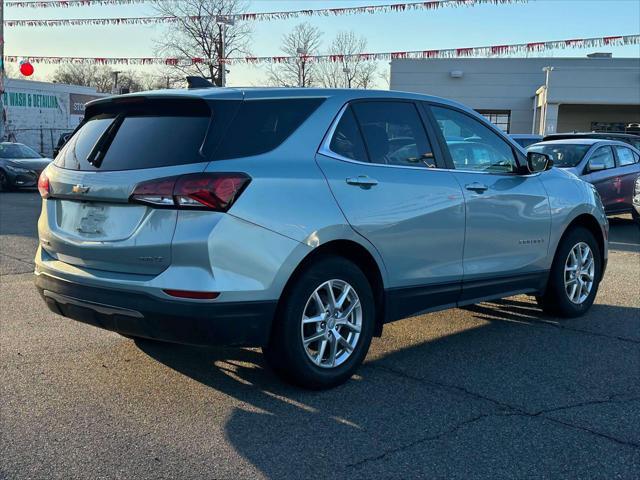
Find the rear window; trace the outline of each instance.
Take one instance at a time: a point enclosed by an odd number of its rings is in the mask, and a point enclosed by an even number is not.
[[[179,103],[172,101],[151,101],[120,105],[115,102],[101,107],[105,113],[98,113],[90,117],[69,140],[56,158],[56,165],[70,169],[107,171],[152,168],[207,161],[201,152],[212,118],[211,111],[204,101]]]
[[[318,98],[300,98],[296,99],[252,100],[244,101],[214,155],[215,159],[227,159],[257,155],[273,150],[284,142],[319,106],[325,100]]]

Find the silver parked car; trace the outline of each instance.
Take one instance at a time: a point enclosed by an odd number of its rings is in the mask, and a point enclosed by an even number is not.
[[[600,199],[591,185],[562,170],[551,167],[548,155],[523,152],[505,135],[469,108],[443,99],[398,92],[309,89],[228,89],[153,92],[100,99],[87,105],[85,122],[39,179],[43,200],[35,274],[37,285],[51,311],[125,335],[189,344],[261,346],[270,365],[286,379],[310,388],[326,388],[348,380],[365,357],[373,336],[381,335],[384,323],[413,315],[523,293],[536,295],[544,309],[567,318],[584,314],[592,305],[607,262],[608,225]]]

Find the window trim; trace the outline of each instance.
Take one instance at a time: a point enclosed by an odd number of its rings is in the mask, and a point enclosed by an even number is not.
[[[445,158],[441,149],[439,140],[432,131],[432,127],[425,117],[420,105],[420,101],[416,101],[412,99],[380,98],[360,98],[347,101],[340,109],[332,122],[323,139],[317,153],[333,159],[363,165],[424,171],[446,171],[448,170]],[[383,102],[406,103],[413,104],[419,119],[422,124],[425,134],[434,154],[434,158],[436,165],[435,169],[424,166],[415,166],[393,165],[371,162],[370,160],[365,162],[348,158],[341,155],[333,151],[330,147],[331,141],[339,123],[347,109],[353,104],[360,103],[369,103],[372,102]],[[368,157],[369,158],[368,148],[361,129],[360,123],[354,112],[354,116]]]
[[[526,165],[526,161],[520,151],[514,147],[512,139],[504,132],[494,125],[480,114],[476,112],[480,119],[462,109],[452,105],[425,100],[421,100],[422,107],[431,124],[436,136],[441,151],[447,163],[448,170],[458,172],[479,174],[502,175],[535,176],[542,172],[528,173],[523,173],[523,165]],[[480,123],[498,136],[511,149],[516,165],[516,171],[510,172],[494,172],[474,170],[456,169],[452,159],[444,136],[430,107],[437,107],[452,110],[464,115]]]

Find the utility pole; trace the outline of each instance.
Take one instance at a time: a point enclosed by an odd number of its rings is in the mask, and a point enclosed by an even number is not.
[[[216,21],[219,27],[219,56],[218,60],[219,70],[219,84],[222,88],[226,86],[226,66],[225,62],[226,58],[226,31],[228,26],[232,26],[236,23],[234,17],[222,16],[217,16]]]
[[[114,80],[114,84],[112,92],[114,94],[118,94],[118,75],[123,72],[119,71],[113,71]]]
[[[553,66],[546,66],[542,69],[545,74],[545,80],[544,99],[543,108],[541,112],[541,120],[542,128],[541,134],[546,136],[547,122],[547,116],[549,93],[550,79],[550,75],[554,68]]]
[[[0,5],[0,142],[4,141],[5,135],[5,118],[4,103],[5,81],[4,49],[5,44],[4,35],[4,0]]]
[[[343,73],[345,74],[345,79],[346,79],[345,83],[346,87],[350,89],[351,87],[351,80],[350,73],[351,73],[349,68],[345,66],[343,69]]]
[[[298,65],[298,87],[305,87],[305,76],[304,72],[306,64],[303,58],[307,55],[307,51],[302,47],[298,47],[296,50],[298,57],[299,64]]]

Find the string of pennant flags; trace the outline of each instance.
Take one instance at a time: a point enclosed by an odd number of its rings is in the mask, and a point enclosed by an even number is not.
[[[424,10],[434,10],[449,7],[470,7],[482,4],[498,5],[522,3],[527,3],[529,0],[432,0],[417,2],[393,3],[378,5],[369,5],[353,7],[326,8],[280,11],[244,13],[229,15],[217,15],[228,20],[241,21],[268,21],[317,16],[333,16],[401,12]],[[11,19],[3,21],[6,27],[51,27],[97,25],[146,25],[170,23],[176,23],[188,18],[195,21],[205,18],[213,18],[213,15],[183,17],[177,16],[158,16],[103,18],[45,19]],[[68,7],[99,5],[122,5],[148,2],[152,0],[58,0],[15,1],[5,1],[5,6],[25,8],[45,8]]]
[[[27,60],[32,63],[49,64],[62,64],[66,63],[81,64],[116,65],[153,65],[188,66],[197,64],[224,63],[228,65],[247,64],[270,64],[295,63],[301,58],[314,62],[328,62],[335,63],[354,59],[368,61],[375,61],[401,59],[467,58],[476,57],[498,57],[524,53],[529,54],[556,49],[579,48],[590,48],[606,46],[640,45],[640,34],[572,39],[502,45],[447,49],[423,50],[368,53],[362,53],[350,55],[313,55],[291,56],[258,56],[233,57],[220,60],[216,59],[195,58],[161,57],[81,57],[59,56],[5,56],[5,62],[17,62]]]

